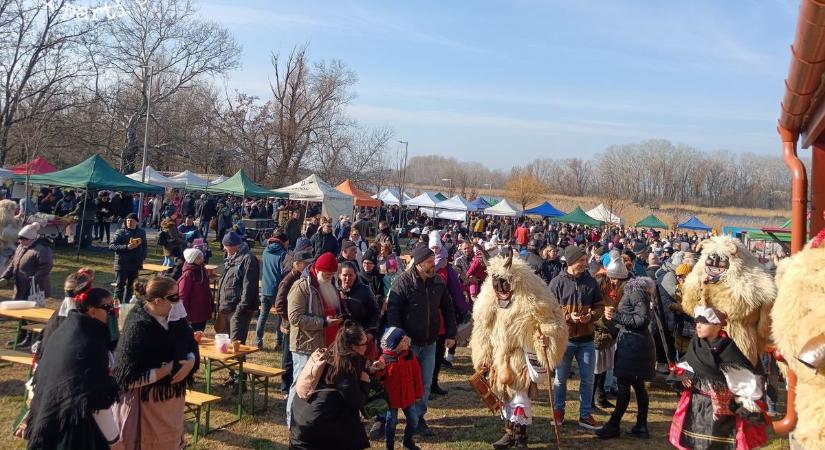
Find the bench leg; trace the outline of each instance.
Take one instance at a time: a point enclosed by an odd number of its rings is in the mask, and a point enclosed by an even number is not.
[[[195,414],[194,435],[194,439],[193,444],[194,444],[198,443],[201,414],[201,408],[199,405],[195,410]]]
[[[268,410],[268,383],[269,377],[265,377],[264,380],[264,412],[265,414]]]
[[[250,400],[251,408],[250,410],[251,414],[255,414],[255,385],[257,376],[251,375],[251,382],[249,391],[250,395]]]
[[[206,364],[205,373],[206,383],[205,390],[208,395],[212,393],[211,383],[212,373],[212,361],[210,358],[206,358]],[[210,429],[210,412],[211,406],[208,402],[205,406],[205,422],[204,426],[205,434],[208,434]]]
[[[18,338],[19,338],[22,326],[22,320],[21,320],[17,322],[17,324],[15,334],[13,338],[12,350],[16,351],[18,343]]]

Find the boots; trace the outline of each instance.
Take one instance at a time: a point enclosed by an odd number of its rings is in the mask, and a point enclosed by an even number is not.
[[[514,425],[515,448],[521,450],[528,449],[528,444],[527,425]]]
[[[621,434],[619,423],[612,420],[612,417],[602,428],[598,429],[595,433],[599,439],[606,439],[619,438]]]
[[[514,430],[514,424],[508,420],[504,420],[504,435],[497,441],[492,444],[494,449],[499,450],[506,449],[510,447],[515,443]]]
[[[634,437],[641,439],[649,439],[650,437],[648,430],[646,425],[637,424],[627,433]]]

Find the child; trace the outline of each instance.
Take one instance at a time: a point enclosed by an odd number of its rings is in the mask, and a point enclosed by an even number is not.
[[[745,450],[759,447],[767,443],[766,423],[761,406],[755,402],[762,397],[762,378],[750,362],[722,329],[726,324],[727,315],[716,309],[698,305],[695,309],[696,335],[692,338],[686,355],[677,365],[670,381],[680,381],[684,387],[670,430],[670,443],[678,449],[730,449]]]
[[[387,449],[394,449],[395,432],[399,408],[403,410],[406,418],[403,445],[406,449],[418,450],[420,448],[413,442],[413,435],[418,425],[418,416],[414,408],[415,402],[424,395],[421,369],[415,355],[409,350],[410,344],[410,339],[400,327],[389,327],[383,335],[381,343],[383,353],[379,360],[384,363],[385,369],[377,374],[383,385],[387,395],[388,407],[385,432]]]

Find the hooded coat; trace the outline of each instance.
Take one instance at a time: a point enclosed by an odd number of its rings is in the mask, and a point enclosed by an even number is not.
[[[178,287],[180,299],[188,315],[188,319],[190,323],[200,323],[208,321],[212,315],[212,294],[209,282],[209,276],[204,266],[191,263],[184,263],[182,274],[178,281]]]
[[[14,300],[26,300],[29,296],[31,288],[32,277],[39,289],[44,291],[46,297],[50,297],[50,284],[49,275],[53,266],[53,254],[49,242],[43,238],[39,238],[24,245],[18,245],[7,268],[0,278],[14,278],[15,293]]]
[[[637,377],[648,380],[653,378],[656,360],[654,343],[649,326],[651,321],[650,298],[649,290],[655,287],[654,281],[646,277],[636,277],[626,282],[624,288],[624,294],[618,304],[613,315],[612,321],[618,328],[617,346],[615,355],[613,372],[616,377]]]
[[[261,273],[262,277],[261,290],[261,295],[264,296],[274,297],[277,292],[279,284],[283,278],[283,263],[287,253],[284,243],[277,239],[272,239],[264,250],[262,256],[262,262]]]

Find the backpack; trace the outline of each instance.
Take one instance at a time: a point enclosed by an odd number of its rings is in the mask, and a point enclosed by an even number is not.
[[[326,348],[319,348],[312,353],[308,359],[306,364],[300,373],[295,383],[296,394],[303,400],[307,400],[315,391],[326,367],[327,363],[331,356]]]

